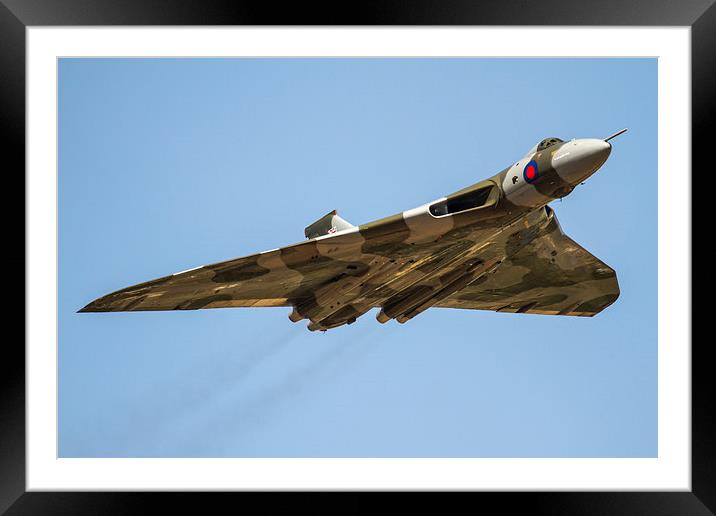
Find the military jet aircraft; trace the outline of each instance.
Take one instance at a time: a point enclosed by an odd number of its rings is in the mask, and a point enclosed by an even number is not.
[[[625,132],[626,128],[604,139],[573,139],[545,138],[515,163],[490,178],[416,208],[358,226],[351,225],[333,210],[304,229],[307,241],[245,257],[195,268],[120,290],[93,301],[79,312],[178,310],[233,307],[291,307],[290,321],[309,320],[308,329],[323,331],[352,323],[373,308],[380,308],[376,318],[381,324],[393,319],[403,324],[431,307],[471,309],[533,314],[593,316],[614,302],[620,294],[615,271],[564,234],[548,202],[567,195],[604,164],[611,152],[611,139]]]

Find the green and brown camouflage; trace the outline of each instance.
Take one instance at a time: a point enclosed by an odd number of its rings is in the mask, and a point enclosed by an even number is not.
[[[615,272],[564,234],[548,202],[567,195],[604,164],[612,149],[608,140],[587,139],[564,141],[549,137],[538,144],[520,160],[492,177],[428,204],[356,227],[339,217],[335,209],[304,229],[307,241],[245,257],[196,268],[113,292],[88,304],[81,312],[177,310],[235,307],[292,307],[290,321],[309,320],[308,330],[325,330],[351,323],[373,308],[379,308],[378,321],[382,323],[394,319],[403,324],[432,306],[535,314],[593,316],[614,302],[620,294]]]

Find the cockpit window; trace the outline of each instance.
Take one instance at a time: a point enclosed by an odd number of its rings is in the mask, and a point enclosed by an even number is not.
[[[429,210],[432,215],[438,217],[462,212],[495,204],[496,200],[496,195],[491,195],[496,188],[495,184],[489,184],[483,187],[468,191],[458,195],[454,195],[442,201],[436,203],[430,206]]]
[[[562,143],[564,141],[560,139],[555,137],[551,137],[543,140],[539,143],[537,147],[537,151],[541,151],[546,149],[549,147],[558,143]]]

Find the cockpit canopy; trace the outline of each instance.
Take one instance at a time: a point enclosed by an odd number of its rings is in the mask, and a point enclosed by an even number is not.
[[[559,138],[554,137],[550,137],[544,139],[531,149],[528,154],[542,151],[554,145],[560,143],[564,141]]]
[[[543,140],[538,144],[537,149],[539,151],[541,151],[558,143],[562,143],[564,141],[560,139],[555,137],[551,137]]]

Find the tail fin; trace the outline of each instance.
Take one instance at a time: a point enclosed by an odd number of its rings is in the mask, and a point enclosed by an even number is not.
[[[337,215],[336,210],[333,210],[305,228],[304,232],[305,236],[309,239],[334,233],[346,229],[352,228],[354,226]]]

